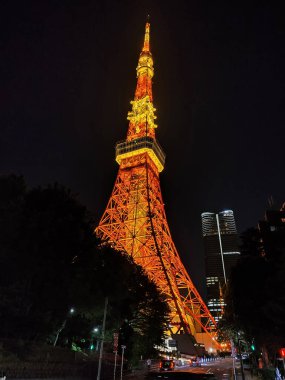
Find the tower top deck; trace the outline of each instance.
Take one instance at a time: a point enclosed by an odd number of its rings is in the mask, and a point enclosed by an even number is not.
[[[122,142],[118,142],[116,146],[116,160],[120,165],[123,159],[130,158],[141,154],[146,153],[153,162],[158,171],[161,172],[164,168],[165,158],[165,154],[156,139],[155,130],[157,126],[155,123],[156,117],[155,112],[156,110],[153,105],[152,84],[152,79],[154,75],[153,60],[150,48],[150,23],[146,21],[143,45],[140,53],[136,70],[137,74],[137,83],[134,98],[134,100],[130,102],[132,106],[132,110],[128,112],[129,127],[126,140]]]

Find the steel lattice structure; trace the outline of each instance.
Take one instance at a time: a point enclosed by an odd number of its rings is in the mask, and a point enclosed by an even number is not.
[[[155,137],[155,109],[153,105],[152,93],[153,61],[149,46],[149,38],[150,24],[146,23],[143,48],[140,54],[137,69],[137,83],[134,100],[132,102],[132,111],[128,113],[129,126],[126,140],[116,144],[116,160],[120,166],[112,193],[102,217],[95,231],[97,236],[104,240],[108,240],[117,250],[126,252],[131,255],[135,262],[143,267],[148,275],[157,285],[161,291],[167,298],[171,311],[170,333],[175,333],[183,331],[196,336],[196,332],[205,332],[212,337],[216,324],[206,305],[191,280],[180,258],[172,239],[166,216],[160,185],[159,174],[164,168],[165,156]]]

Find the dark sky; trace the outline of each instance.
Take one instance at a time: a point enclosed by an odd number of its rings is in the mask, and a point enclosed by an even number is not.
[[[172,236],[184,264],[199,291],[204,292],[203,248],[201,234],[201,213],[205,211],[217,212],[229,208],[234,211],[239,232],[256,225],[268,206],[268,197],[272,196],[278,208],[284,200],[284,127],[285,123],[284,94],[285,77],[284,10],[273,1],[170,1],[127,1],[63,0],[13,1],[1,1],[0,44],[1,51],[0,68],[1,120],[0,172],[22,174],[30,186],[45,185],[56,181],[70,188],[90,210],[98,222],[112,190],[118,168],[114,158],[114,143],[125,138],[128,126],[126,118],[136,85],[136,66],[142,44],[146,14],[150,13],[151,31],[151,49],[154,57],[155,73],[153,90],[158,119],[157,139],[166,153],[165,169],[160,178],[165,205]]]

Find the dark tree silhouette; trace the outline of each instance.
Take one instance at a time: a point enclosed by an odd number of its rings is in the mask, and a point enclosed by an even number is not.
[[[253,338],[258,346],[269,354],[269,358],[273,360],[278,349],[284,344],[285,338],[285,284],[284,280],[285,262],[285,249],[284,238],[285,232],[284,228],[277,231],[267,239],[258,229],[252,228],[241,235],[242,240],[241,251],[242,255],[237,265],[233,268],[231,276],[228,283],[226,297],[226,310],[223,323],[221,323],[221,330],[227,326],[231,326],[232,330],[236,332],[240,330],[244,332],[250,342]]]
[[[161,344],[169,310],[164,300],[153,283],[148,278],[141,267],[134,264],[130,257],[113,249],[96,238],[94,234],[94,224],[88,211],[69,190],[57,184],[43,188],[27,190],[23,177],[11,176],[0,177],[0,261],[1,267],[0,288],[1,292],[0,307],[0,338],[42,342],[47,342],[70,346],[76,342],[78,348],[86,349],[94,337],[91,332],[94,327],[102,325],[104,298],[108,296],[109,300],[106,329],[106,339],[111,342],[114,331],[124,331],[124,338],[129,346],[126,355],[135,360],[136,356],[151,353],[155,344]],[[69,311],[72,306],[76,311],[71,315]],[[126,334],[125,325],[129,325],[129,334]]]

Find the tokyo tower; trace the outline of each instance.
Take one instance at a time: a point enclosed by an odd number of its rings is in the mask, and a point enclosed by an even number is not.
[[[165,155],[156,138],[155,109],[153,104],[152,83],[154,72],[152,55],[150,51],[150,24],[146,22],[143,47],[139,57],[137,70],[137,82],[134,99],[131,103],[132,109],[128,114],[129,126],[125,140],[116,144],[116,160],[119,165],[119,170],[110,199],[95,232],[99,238],[109,241],[115,249],[126,252],[132,257],[135,263],[143,267],[150,279],[154,281],[160,290],[166,297],[171,310],[170,319],[169,334],[185,333],[194,336],[197,342],[199,333],[203,333],[209,339],[213,339],[216,323],[189,276],[182,262],[172,239],[166,216],[160,185],[159,174],[164,168]]]

